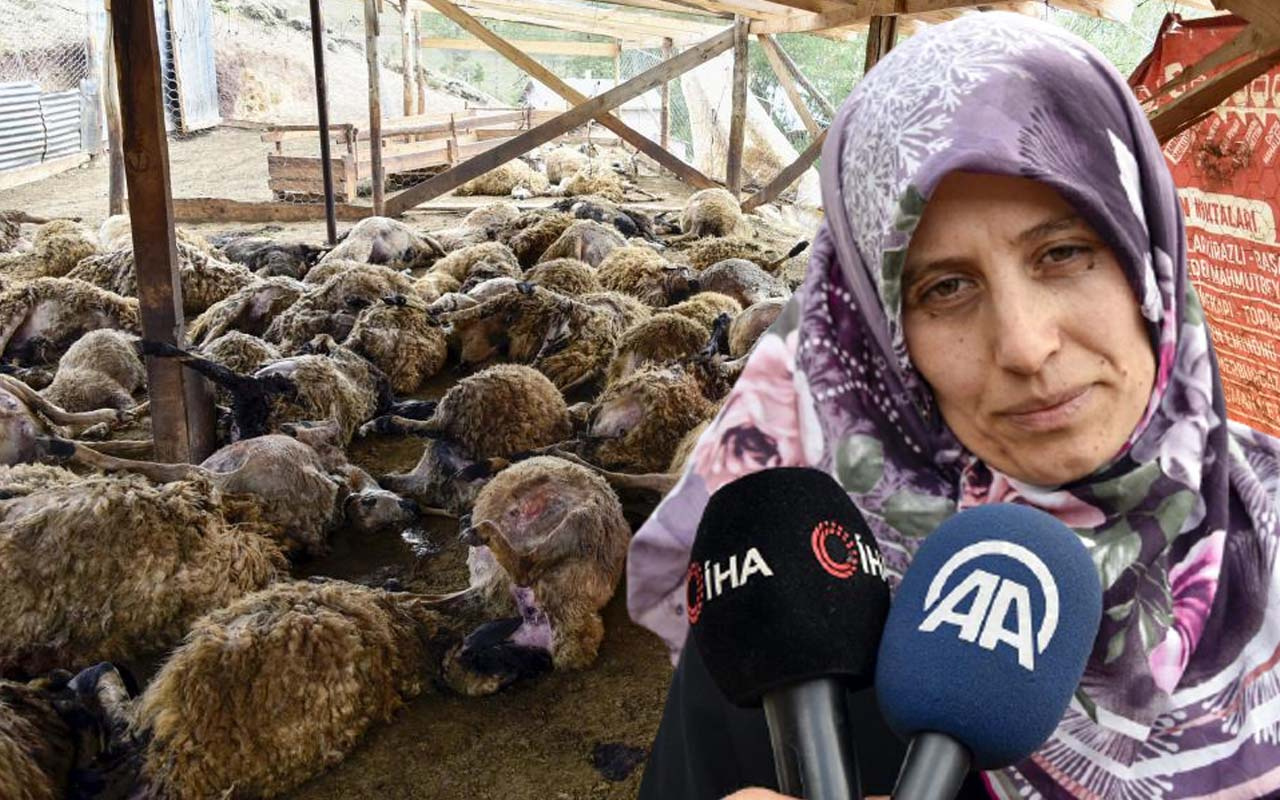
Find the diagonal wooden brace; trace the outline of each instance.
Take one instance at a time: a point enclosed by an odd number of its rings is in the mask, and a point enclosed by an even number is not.
[[[828,129],[824,129],[797,159],[787,166],[767,185],[743,202],[741,208],[744,213],[749,213],[760,206],[777,198],[782,192],[799,178],[817,159],[821,153]]]
[[[422,183],[405,190],[387,201],[386,214],[396,217],[415,205],[440,195],[569,131],[636,96],[699,65],[731,48],[734,41],[734,28],[729,28],[719,34],[652,68],[622,84],[582,103],[552,119]]]
[[[424,0],[431,6],[534,78],[575,106],[587,101],[587,97],[563,81],[528,55],[491,31],[478,20],[448,0]],[[603,112],[595,118],[608,129],[687,183],[697,188],[710,188],[719,185],[699,171],[687,164],[610,113]]]

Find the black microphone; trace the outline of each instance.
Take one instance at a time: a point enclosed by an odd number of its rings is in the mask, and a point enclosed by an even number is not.
[[[862,795],[843,693],[871,685],[881,633],[889,610],[889,593],[877,544],[861,514],[838,483],[826,473],[809,468],[777,468],[754,473],[724,486],[710,498],[693,545],[687,579],[687,603],[692,639],[717,686],[734,705],[765,708],[780,790],[787,794],[817,800],[858,800]]]
[[[896,733],[911,742],[893,794],[894,800],[952,800],[971,767],[988,770],[1009,766],[1031,755],[1055,730],[1079,683],[1101,619],[1101,587],[1095,566],[1078,536],[1050,514],[1021,505],[990,504],[961,512],[947,520],[921,544],[896,593],[879,652],[875,688],[885,719]]]

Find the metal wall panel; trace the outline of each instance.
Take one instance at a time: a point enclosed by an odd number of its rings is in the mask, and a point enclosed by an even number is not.
[[[40,105],[40,90],[38,84],[31,82],[0,83],[0,171],[41,162],[45,147],[45,130]]]
[[[171,54],[180,127],[182,131],[189,132],[215,126],[220,122],[214,51],[214,37],[211,0],[168,0],[169,24],[172,45]]]
[[[81,94],[78,89],[62,92],[43,94],[40,99],[40,107],[43,118],[45,135],[44,158],[46,160],[81,152]]]

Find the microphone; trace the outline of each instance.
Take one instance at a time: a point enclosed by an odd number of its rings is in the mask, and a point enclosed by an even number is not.
[[[879,651],[875,687],[883,715],[892,730],[910,743],[893,795],[896,800],[952,800],[971,766],[985,771],[1007,766],[1028,757],[1055,731],[1079,683],[1100,625],[1102,589],[1093,562],[1076,534],[1051,515],[1027,506],[991,503],[953,515],[921,544],[897,591]]]
[[[878,546],[866,523],[842,487],[829,474],[809,468],[774,468],[747,475],[713,493],[698,527],[687,577],[687,605],[693,641],[718,687],[733,704],[746,707],[764,707],[780,789],[786,794],[818,800],[856,800],[861,797],[857,763],[844,704],[844,690],[870,686],[880,637],[889,608],[889,594]]]

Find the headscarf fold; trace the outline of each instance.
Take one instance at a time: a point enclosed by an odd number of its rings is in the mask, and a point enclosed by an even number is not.
[[[1228,421],[1208,328],[1187,273],[1182,209],[1158,142],[1123,77],[1090,45],[1054,26],[1012,13],[972,14],[915,36],[895,48],[864,78],[840,109],[824,147],[821,177],[827,219],[815,240],[806,282],[776,324],[762,339],[721,412],[699,442],[686,475],[637,534],[628,567],[629,603],[634,619],[658,631],[676,649],[683,642],[683,577],[690,542],[708,495],[734,478],[768,466],[811,465],[831,471],[869,518],[893,580],[905,570],[921,538],[956,510],[988,502],[1021,502],[1053,514],[1077,531],[1090,551],[1104,587],[1104,617],[1080,690],[1054,736],[1030,760],[987,776],[990,789],[1001,796],[1194,797],[1221,790],[1223,797],[1249,797],[1280,789],[1280,593],[1276,573],[1280,442]],[[1093,474],[1061,487],[1036,487],[1003,474],[968,453],[943,422],[929,389],[910,362],[901,327],[901,282],[907,247],[932,191],[947,174],[959,170],[1032,178],[1053,187],[1114,250],[1142,312],[1156,359],[1156,379],[1145,415],[1120,453]]]

